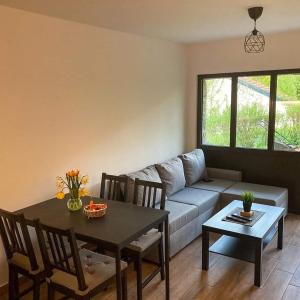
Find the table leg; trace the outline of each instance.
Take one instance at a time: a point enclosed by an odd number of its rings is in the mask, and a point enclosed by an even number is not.
[[[209,268],[209,232],[203,229],[202,234],[202,269],[204,270],[208,270]]]
[[[164,228],[165,240],[165,286],[166,300],[169,300],[170,298],[170,291],[169,272],[169,224],[168,215],[165,220]]]
[[[121,267],[121,252],[119,248],[116,252],[116,284],[117,300],[122,300],[122,284]]]
[[[255,251],[255,267],[254,282],[255,286],[261,287],[262,273],[262,256],[263,244],[262,239],[258,239],[256,240]]]
[[[283,249],[283,235],[284,221],[284,217],[283,217],[279,220],[278,225],[278,236],[277,245],[277,249]]]

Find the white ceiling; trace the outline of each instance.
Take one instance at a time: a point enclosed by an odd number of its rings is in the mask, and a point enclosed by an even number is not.
[[[300,0],[0,0],[0,4],[60,18],[121,31],[134,33],[186,43],[242,36],[252,30],[253,24],[247,13],[247,8],[253,6],[264,6],[264,12],[258,23],[258,28],[264,33],[294,30],[300,29]]]

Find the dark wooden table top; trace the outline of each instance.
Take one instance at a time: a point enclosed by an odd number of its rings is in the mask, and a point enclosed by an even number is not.
[[[243,207],[242,201],[234,200],[215,215],[203,224],[203,229],[229,235],[238,237],[247,236],[247,238],[257,238],[262,239],[266,237],[270,231],[279,220],[284,214],[285,210],[284,208],[272,206],[253,203],[252,208],[254,210],[261,211],[265,213],[252,227],[241,224],[224,221],[223,220],[226,216],[230,214],[236,207]]]
[[[74,228],[77,238],[90,242],[102,242],[111,247],[121,249],[140,236],[147,231],[161,223],[165,220],[169,212],[156,209],[142,207],[127,203],[114,201],[107,201],[108,208],[105,216],[93,219],[89,219],[84,215],[82,210],[75,212],[70,212],[67,208],[66,204],[67,200],[59,200],[54,198],[16,211],[24,214],[26,219],[32,221],[38,218],[42,223],[59,228]],[[83,206],[89,203],[91,197],[83,197]],[[94,202],[104,202],[97,198],[93,197]]]

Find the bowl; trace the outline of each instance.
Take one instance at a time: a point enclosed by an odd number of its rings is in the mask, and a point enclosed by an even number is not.
[[[98,218],[104,216],[106,213],[107,208],[107,204],[101,203],[99,204],[88,205],[84,206],[83,211],[85,215],[89,218]]]

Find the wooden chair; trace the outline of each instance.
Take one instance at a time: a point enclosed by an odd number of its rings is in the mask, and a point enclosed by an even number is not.
[[[126,201],[128,185],[128,180],[126,176],[121,176],[111,175],[104,173],[102,173],[101,185],[100,192],[100,198],[107,200]],[[122,194],[123,191],[123,196]]]
[[[78,250],[75,235],[72,229],[63,230],[41,224],[37,219],[35,225],[46,273],[46,279],[48,286],[48,300],[54,300],[56,291],[57,291],[68,297],[78,300],[80,299],[85,300],[90,299],[106,288],[109,283],[113,280],[116,274],[116,267],[114,258],[96,253],[87,249]],[[123,299],[127,299],[127,280],[126,276],[127,262],[121,262],[122,282],[122,295]],[[66,238],[71,250],[71,256],[69,257],[66,252]],[[50,246],[50,250],[45,249],[47,241]]]
[[[163,225],[160,225],[158,229],[152,229],[146,234],[142,236],[137,240],[131,243],[129,247],[125,248],[124,255],[128,257],[134,261],[137,278],[137,299],[142,300],[142,290],[159,272],[161,276],[161,280],[164,280],[165,276],[164,261],[163,238]],[[165,208],[166,190],[164,184],[160,183],[135,179],[134,196],[134,204],[152,208],[158,208],[164,210]],[[156,246],[158,250],[158,261],[157,265],[159,267],[143,281],[142,276],[142,259]]]
[[[45,274],[43,265],[39,255],[38,257],[34,250],[28,229],[26,221],[23,214],[14,214],[1,209],[0,210],[0,231],[8,263],[9,271],[9,300],[18,299],[33,290],[33,299],[38,300],[40,297],[40,284],[45,278]],[[18,273],[29,278],[33,281],[33,285],[29,288],[19,293],[19,286]]]

